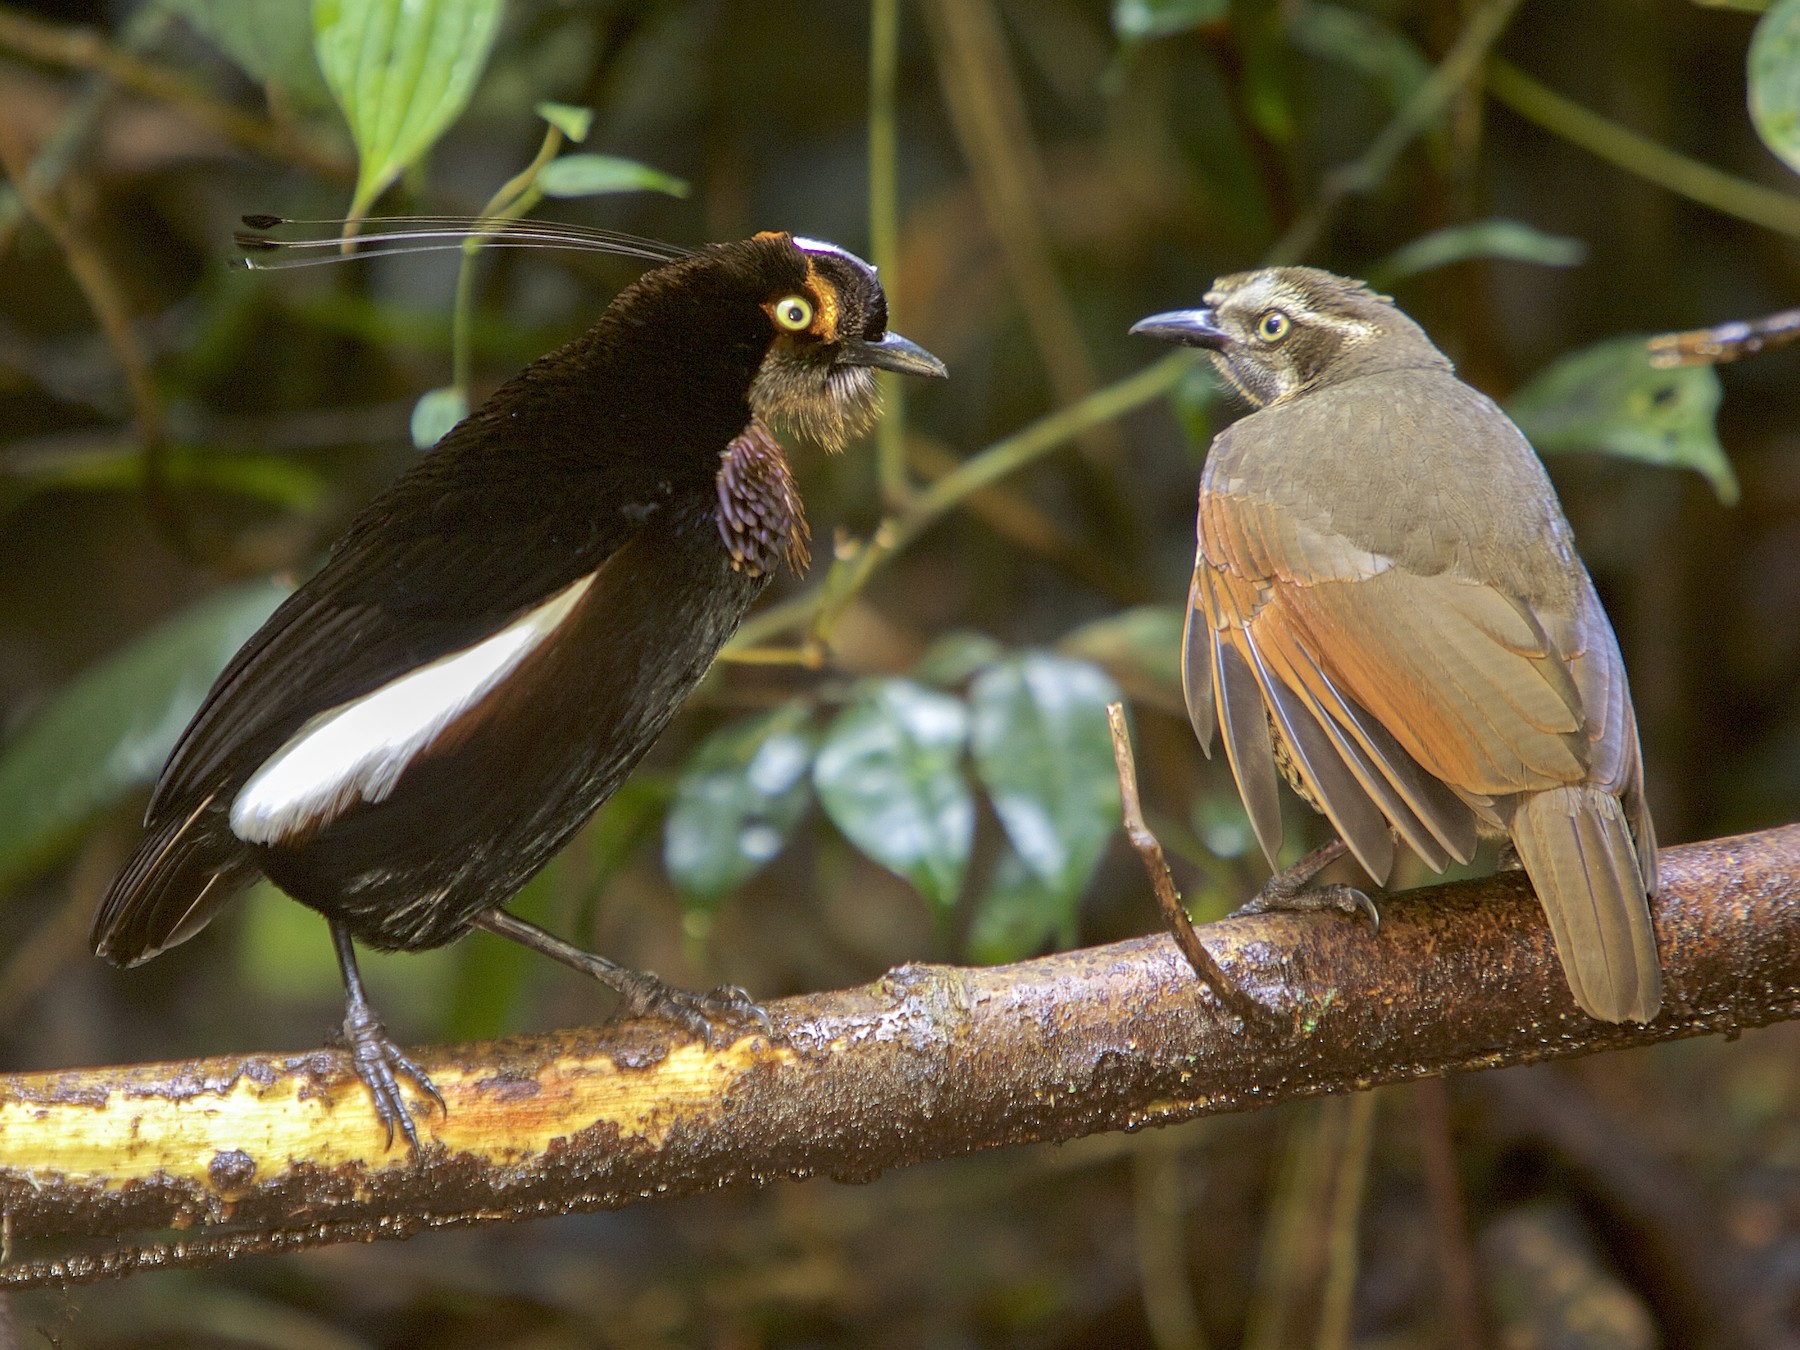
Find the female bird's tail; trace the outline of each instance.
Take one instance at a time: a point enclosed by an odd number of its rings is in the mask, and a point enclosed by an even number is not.
[[[1576,785],[1527,794],[1510,822],[1513,843],[1548,917],[1559,958],[1577,1003],[1592,1017],[1611,1022],[1650,1022],[1661,1006],[1661,973],[1656,942],[1636,849],[1620,800],[1600,787]]]

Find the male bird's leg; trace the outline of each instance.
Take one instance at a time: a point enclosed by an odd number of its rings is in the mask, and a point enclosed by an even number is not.
[[[1257,894],[1235,911],[1235,915],[1254,914],[1277,910],[1312,910],[1334,908],[1353,915],[1360,911],[1368,914],[1375,930],[1379,929],[1380,915],[1374,900],[1363,890],[1339,882],[1315,887],[1311,883],[1316,875],[1349,851],[1343,839],[1334,839],[1309,853],[1293,864],[1272,876]]]
[[[772,1028],[767,1014],[743,989],[727,985],[703,995],[671,986],[651,973],[634,971],[569,943],[497,906],[476,917],[476,926],[524,945],[597,980],[619,993],[628,1009],[635,1014],[674,1021],[710,1047],[728,1043],[731,1036],[750,1023],[767,1035]]]
[[[386,1129],[387,1146],[391,1148],[397,1123],[416,1158],[422,1147],[414,1122],[400,1090],[398,1077],[403,1074],[447,1112],[443,1099],[427,1076],[388,1038],[364,991],[349,929],[334,919],[328,922],[346,990],[346,1012],[342,1030],[358,1075],[373,1097],[376,1113]]]

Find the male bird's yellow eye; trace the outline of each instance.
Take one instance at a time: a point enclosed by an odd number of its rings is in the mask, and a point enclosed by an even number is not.
[[[1280,310],[1270,310],[1263,315],[1259,321],[1257,329],[1258,335],[1265,342],[1276,343],[1282,340],[1288,334],[1291,324],[1289,316]]]
[[[796,332],[805,330],[812,324],[814,316],[813,304],[801,295],[791,295],[777,301],[772,310],[776,321],[784,329]]]

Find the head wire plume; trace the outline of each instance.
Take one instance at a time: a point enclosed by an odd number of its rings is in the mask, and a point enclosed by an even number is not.
[[[573,224],[512,218],[445,215],[395,216],[362,220],[360,233],[346,239],[341,232],[348,222],[340,219],[291,219],[265,214],[242,216],[245,229],[234,233],[234,243],[247,254],[241,265],[252,270],[273,270],[332,264],[353,259],[462,249],[468,241],[479,241],[486,247],[525,248],[586,251],[665,262],[688,256],[693,250],[643,237]],[[290,227],[308,232],[297,238],[274,238],[266,231]]]

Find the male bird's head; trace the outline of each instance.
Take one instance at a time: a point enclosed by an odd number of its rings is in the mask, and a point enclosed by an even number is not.
[[[944,377],[945,365],[922,348],[887,328],[887,301],[873,266],[836,245],[783,233],[765,232],[743,243],[715,247],[744,251],[740,261],[756,289],[768,343],[748,392],[750,406],[759,417],[790,428],[833,451],[870,428],[880,409],[874,370],[883,369],[914,375]]]
[[[1205,308],[1156,314],[1135,324],[1130,332],[1206,349],[1225,378],[1258,409],[1358,375],[1403,368],[1450,369],[1450,363],[1412,320],[1362,282],[1311,268],[1283,266],[1221,277],[1205,295]]]

